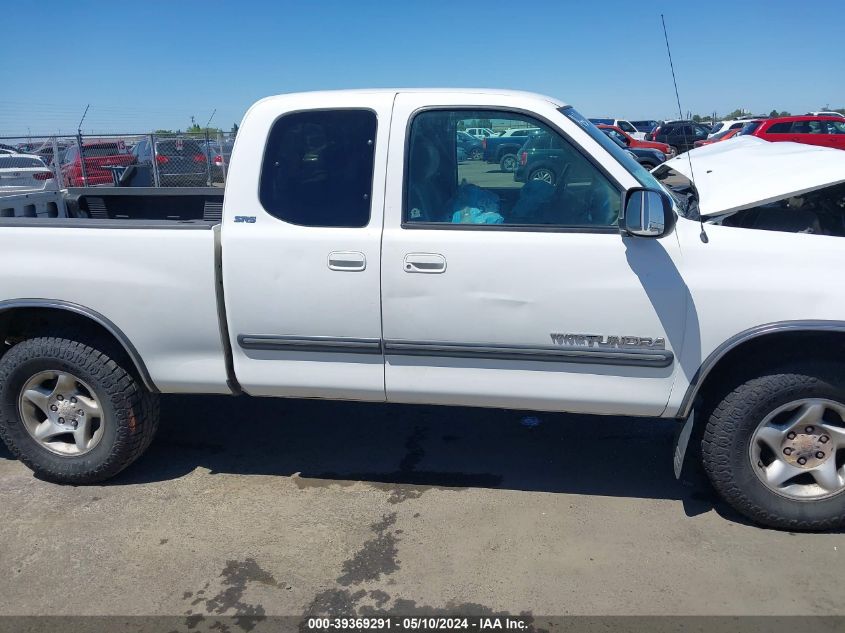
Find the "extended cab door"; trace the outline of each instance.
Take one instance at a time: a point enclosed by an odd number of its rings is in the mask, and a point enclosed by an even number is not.
[[[659,240],[621,236],[617,223],[624,189],[638,182],[590,136],[586,128],[562,115],[551,104],[536,117],[524,114],[525,103],[501,97],[501,107],[474,106],[447,94],[435,108],[417,102],[414,94],[399,94],[395,103],[390,155],[406,157],[389,165],[382,268],[387,397],[391,401],[525,408],[613,414],[659,415],[671,394],[676,357],[682,345],[688,295],[677,268],[678,242],[674,233]],[[548,138],[534,137],[520,149],[516,172],[503,172],[497,163],[456,159],[455,132],[474,120],[489,120],[502,127],[539,127]]]
[[[318,93],[269,98],[256,104],[247,115],[237,137],[225,195],[222,234],[223,287],[235,373],[243,389],[250,394],[384,400],[379,274],[385,165],[392,93],[328,95]]]

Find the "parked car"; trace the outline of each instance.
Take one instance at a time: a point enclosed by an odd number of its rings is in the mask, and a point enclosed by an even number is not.
[[[57,182],[53,173],[38,155],[19,154],[0,154],[0,196],[11,194],[30,193],[45,191],[54,191],[58,190]]]
[[[699,140],[695,141],[694,146],[696,148],[727,140],[738,135],[741,130],[738,126],[733,128],[729,129],[710,136],[706,139]]]
[[[670,146],[676,155],[687,151],[693,148],[695,141],[707,139],[708,133],[708,128],[701,124],[688,121],[680,121],[678,122],[667,122],[657,127],[649,136],[648,140],[660,142],[664,143]]]
[[[492,129],[484,127],[474,127],[472,128],[467,128],[465,132],[476,138],[480,140],[484,138],[497,135]]]
[[[697,162],[703,218],[569,105],[523,92],[386,91],[286,94],[261,100],[246,111],[220,220],[165,220],[173,211],[203,208],[206,192],[82,192],[78,209],[149,209],[159,220],[61,218],[34,223],[0,219],[0,436],[12,454],[45,480],[78,485],[104,481],[126,468],[150,447],[158,423],[158,393],[227,394],[566,411],[582,415],[582,436],[559,438],[562,460],[574,444],[589,445],[590,414],[677,419],[676,474],[696,453],[719,495],[750,520],[787,530],[838,529],[845,525],[845,350],[842,287],[845,153],[817,147],[756,166],[752,155],[725,160],[733,142],[693,150],[714,157],[710,169],[731,172],[733,186],[714,187]],[[456,124],[465,107],[538,122],[571,157],[572,166],[556,185],[533,180],[520,187],[504,176],[467,184],[453,153]],[[753,216],[803,214],[805,205],[840,219],[838,234],[754,230]],[[716,217],[757,206],[739,225],[719,223]],[[598,445],[589,447],[596,462],[608,461]],[[748,138],[745,143],[778,150],[778,145]],[[633,442],[628,459],[639,458],[642,447]],[[672,159],[675,173],[690,161]],[[770,215],[771,200],[785,201]]]
[[[727,120],[716,122],[712,127],[707,138],[711,138],[717,134],[726,131],[736,129],[741,129],[746,124],[750,122],[760,120],[760,118],[747,117],[739,119]]]
[[[483,157],[483,153],[482,141],[467,133],[468,132],[458,131],[456,137],[457,146],[464,151],[467,157],[472,160],[477,160]]]
[[[221,182],[225,181],[225,176],[229,166],[234,142],[233,140],[225,140],[221,143],[216,141],[211,141],[207,144],[204,142],[200,143],[203,151],[208,157],[209,163],[211,167],[212,177],[214,182]]]
[[[490,163],[498,163],[503,172],[512,172],[517,168],[518,154],[519,150],[529,138],[544,133],[540,128],[520,128],[512,130],[507,130],[508,134],[482,139],[483,159]]]
[[[156,139],[153,147],[149,139],[141,139],[133,150],[133,155],[139,171],[147,171],[147,176],[154,184],[155,174],[152,169],[152,161],[155,159],[160,186],[204,186],[208,184],[211,169],[210,158],[200,142],[195,139],[177,138]]]
[[[618,127],[634,138],[641,140],[645,140],[645,132],[640,131],[630,122],[626,120],[611,118],[591,118],[589,121],[596,125],[605,125]]]
[[[838,149],[845,149],[845,119],[833,116],[808,116],[780,117],[749,123],[741,129],[740,135],[752,135],[768,141],[777,142],[789,141]]]
[[[63,181],[65,186],[72,187],[107,185],[113,184],[114,179],[111,167],[125,167],[131,164],[134,160],[132,156],[127,150],[123,141],[92,141],[83,143],[82,152],[84,156],[85,172],[82,167],[82,158],[78,144],[71,145],[65,153],[63,162],[60,167]]]
[[[20,153],[18,149],[12,146],[0,143],[0,153],[5,154],[16,154]]]
[[[599,129],[621,148],[627,150],[635,160],[647,169],[651,170],[664,162],[667,158],[666,154],[654,148],[632,147],[628,146],[611,126],[605,126]]]
[[[654,130],[654,129],[658,124],[658,120],[635,120],[630,122],[636,130],[644,135]],[[645,140],[645,135],[644,137],[640,140]]]
[[[526,139],[531,136],[541,133],[542,130],[538,128],[513,128],[511,129],[507,129],[500,132],[495,136],[498,138],[520,138]]]
[[[627,148],[631,148],[654,149],[670,157],[674,157],[674,152],[671,146],[667,144],[658,142],[635,139],[618,127],[614,126],[598,125],[597,127],[606,133],[611,132],[611,136],[618,138]]]

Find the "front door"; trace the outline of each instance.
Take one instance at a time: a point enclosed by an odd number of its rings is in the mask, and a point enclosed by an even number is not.
[[[239,133],[238,145],[257,149],[252,164],[246,152],[237,153],[229,175],[222,233],[222,253],[226,311],[236,374],[244,390],[250,394],[376,400],[384,400],[379,277],[384,178],[392,94],[347,95],[337,109],[309,109],[310,103],[293,102],[279,118],[279,100],[262,101],[247,115],[254,120]]]
[[[409,131],[392,130],[391,155],[406,154],[404,187],[391,187],[383,241],[382,288],[387,398],[392,401],[648,415],[660,414],[667,403],[682,342],[687,295],[676,265],[679,247],[674,234],[658,240],[623,237],[616,226],[624,187],[588,158],[573,139],[585,133],[562,114],[552,124],[515,112],[445,108],[417,112],[411,96],[398,95],[393,119],[412,115]],[[516,171],[503,173],[498,163],[456,158],[455,132],[480,119],[499,128],[540,127],[544,132],[528,139],[519,152]],[[390,178],[399,177],[402,170],[391,164]]]

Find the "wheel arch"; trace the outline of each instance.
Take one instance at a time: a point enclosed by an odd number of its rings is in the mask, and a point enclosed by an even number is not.
[[[90,333],[101,335],[116,344],[119,351],[123,353],[147,389],[154,394],[159,392],[152,379],[140,354],[125,333],[109,319],[97,311],[82,305],[62,300],[42,299],[30,298],[0,301],[0,345],[10,338],[30,338],[35,334],[49,333],[50,329],[60,326],[76,327]],[[6,350],[0,349],[0,355]]]
[[[825,320],[809,320],[805,321],[781,321],[758,326],[738,333],[721,344],[703,361],[690,383],[679,408],[677,418],[686,419],[693,409],[698,398],[711,392],[728,377],[740,372],[749,373],[755,369],[802,359],[832,359],[845,350],[845,321]]]

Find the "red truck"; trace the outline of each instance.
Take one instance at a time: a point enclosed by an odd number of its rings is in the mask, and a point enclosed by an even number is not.
[[[85,171],[83,175],[82,162],[78,145],[74,145],[68,148],[61,166],[61,171],[64,185],[70,187],[76,187],[96,185],[109,185],[113,183],[112,171],[108,167],[117,166],[125,167],[133,163],[135,159],[129,152],[123,140],[112,140],[108,141],[93,141],[83,143],[82,149]]]

